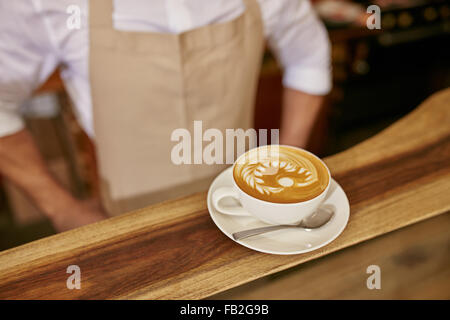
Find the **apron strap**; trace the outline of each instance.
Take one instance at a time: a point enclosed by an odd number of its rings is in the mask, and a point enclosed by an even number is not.
[[[101,27],[111,29],[113,29],[113,17],[112,19],[113,11],[113,0],[89,0],[89,23],[91,27]]]
[[[259,20],[262,24],[262,15],[261,11],[260,6],[257,0],[243,0],[243,2],[246,8],[245,10],[247,14],[250,14],[254,19]]]

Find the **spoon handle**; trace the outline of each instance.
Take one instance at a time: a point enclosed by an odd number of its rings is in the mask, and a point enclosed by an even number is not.
[[[232,235],[235,241],[240,240],[246,238],[264,233],[273,231],[289,227],[293,227],[294,226],[284,225],[276,225],[272,226],[269,226],[251,229],[233,233]]]

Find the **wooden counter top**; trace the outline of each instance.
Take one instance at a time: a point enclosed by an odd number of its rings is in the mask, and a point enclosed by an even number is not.
[[[0,253],[0,298],[24,299],[194,299],[203,298],[250,281],[325,255],[450,210],[450,88],[432,96],[410,114],[379,134],[348,150],[325,159],[334,177],[346,191],[351,205],[351,214],[348,226],[336,240],[321,249],[305,254],[289,256],[268,255],[250,250],[235,243],[220,232],[212,222],[206,208],[206,192],[164,203],[43,239]],[[67,268],[72,263],[81,267],[81,290],[66,289]]]

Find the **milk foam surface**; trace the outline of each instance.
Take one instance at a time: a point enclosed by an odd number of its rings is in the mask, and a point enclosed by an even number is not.
[[[321,161],[313,155],[303,150],[285,146],[264,146],[251,150],[239,158],[233,170],[233,175],[237,185],[246,193],[258,199],[270,202],[281,203],[293,203],[305,201],[315,198],[325,190],[328,184],[330,177],[327,169]]]

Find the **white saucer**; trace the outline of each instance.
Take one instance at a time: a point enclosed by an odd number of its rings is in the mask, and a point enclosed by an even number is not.
[[[261,252],[273,254],[287,255],[304,253],[318,249],[330,243],[341,234],[348,222],[350,210],[348,199],[340,185],[333,179],[327,196],[323,204],[333,205],[336,209],[335,213],[331,220],[325,225],[317,229],[307,230],[300,228],[285,229],[271,232],[236,241],[231,236],[235,232],[268,225],[252,217],[236,216],[227,215],[220,213],[213,207],[211,199],[212,194],[217,188],[227,186],[232,186],[232,168],[228,168],[218,175],[210,186],[207,197],[207,204],[210,215],[212,219],[219,229],[232,240],[248,248]]]

